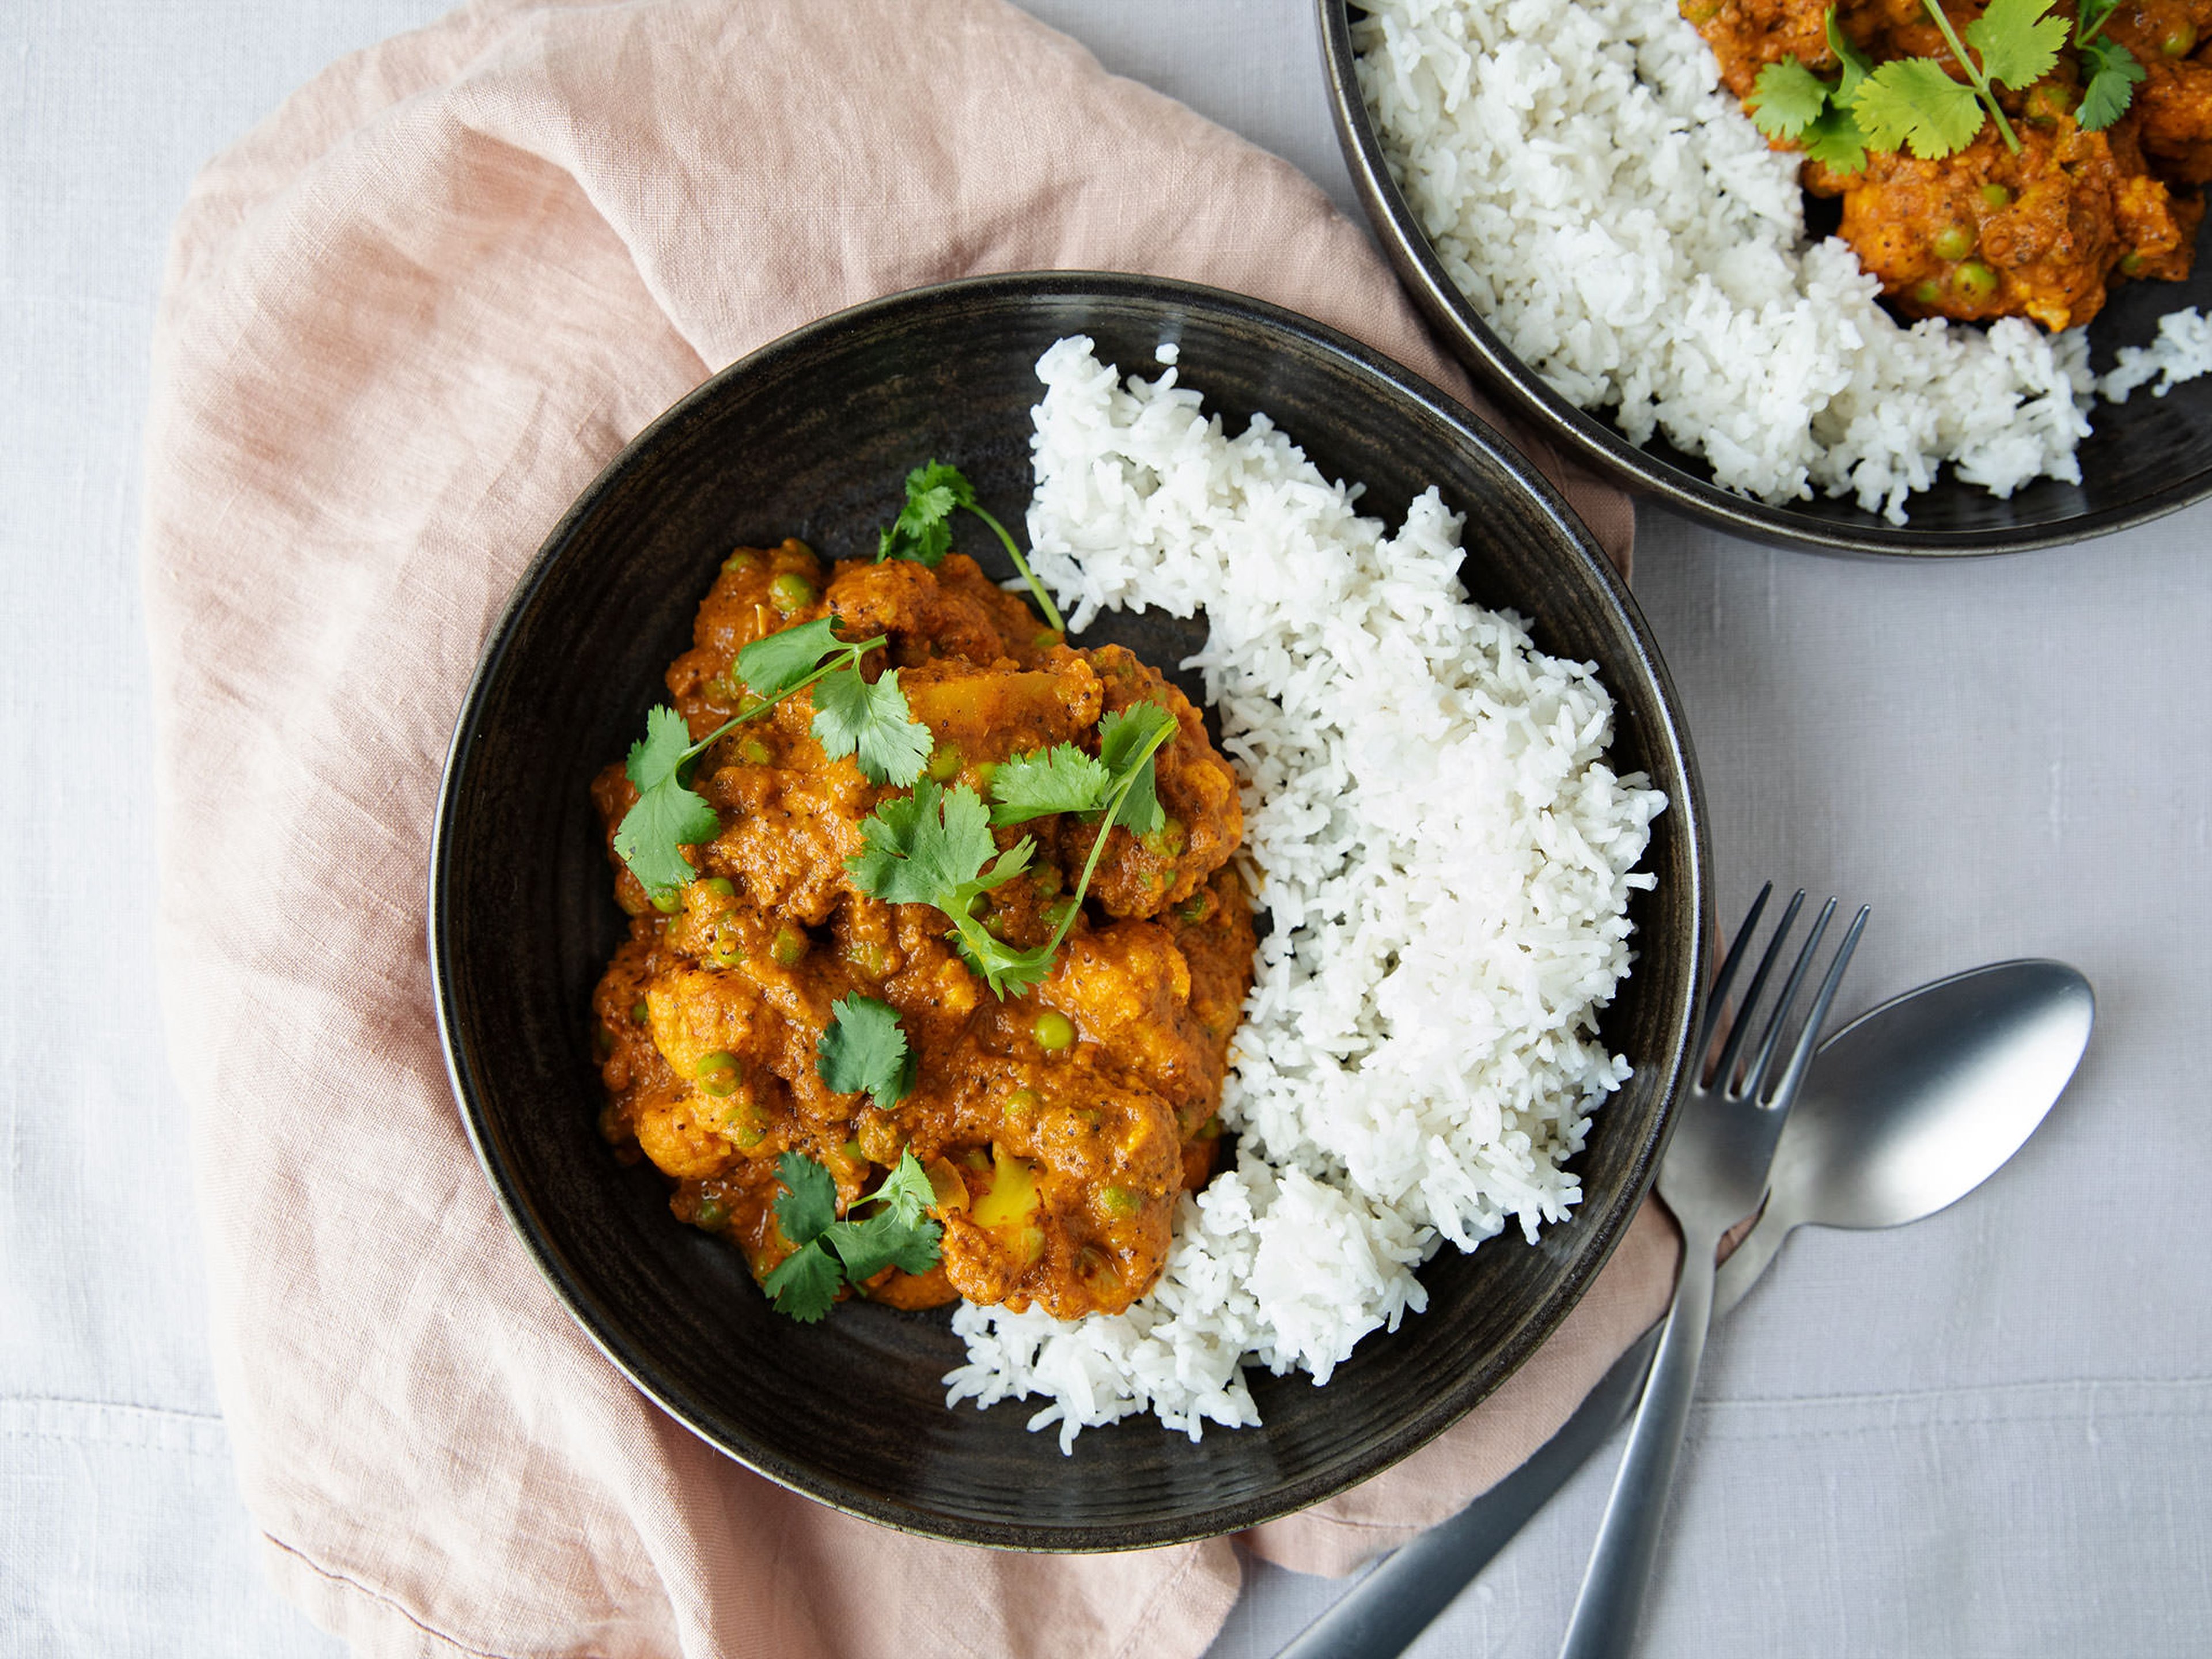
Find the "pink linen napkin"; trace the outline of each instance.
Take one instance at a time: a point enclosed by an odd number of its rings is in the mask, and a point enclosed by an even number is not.
[[[441,1063],[423,942],[428,830],[443,751],[475,657],[514,579],[567,503],[630,435],[706,374],[805,320],[873,295],[963,274],[1042,267],[1123,269],[1189,278],[1255,295],[1341,327],[1466,398],[1362,234],[1292,169],[1096,62],[1000,0],[645,0],[569,6],[497,0],[334,65],[202,175],[178,226],[157,331],[146,490],[145,568],[159,732],[160,972],[173,1060],[193,1114],[194,1181],[209,1261],[215,1362],[243,1489],[279,1588],[371,1655],[1189,1655],[1204,1649],[1237,1593],[1240,1568],[1228,1540],[1109,1558],[1062,1559],[963,1550],[872,1528],[775,1487],[704,1446],[636,1393],[573,1324],[507,1228],[464,1135]],[[1249,1535],[1255,1553],[1307,1570],[1339,1571],[1450,1511],[1539,1444],[1662,1304],[1675,1248],[1666,1220],[1649,1210],[1565,1328],[1495,1399],[1429,1449],[1353,1492]],[[1566,476],[1575,505],[1624,562],[1633,519],[1618,493]]]

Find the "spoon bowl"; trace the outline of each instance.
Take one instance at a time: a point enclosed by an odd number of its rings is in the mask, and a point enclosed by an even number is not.
[[[2018,960],[1986,965],[1919,987],[1866,1013],[1826,1041],[1784,1130],[1771,1167],[1769,1199],[1758,1225],[1722,1267],[1717,1285],[1716,1312],[1730,1309],[1760,1274],[1790,1231],[1808,1223],[1846,1229],[1886,1228],[1919,1220],[1956,1202],[1994,1174],[2033,1133],[2072,1076],[2087,1044],[2095,1012],[2093,989],[2078,970],[2053,960]]]

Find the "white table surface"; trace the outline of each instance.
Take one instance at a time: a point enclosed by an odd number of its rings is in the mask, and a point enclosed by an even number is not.
[[[1764,874],[1872,902],[1876,915],[1844,1000],[1854,1010],[1937,974],[2012,955],[2057,955],[2084,969],[2100,994],[2097,1037],[2075,1085],[2038,1138],[1979,1194],[1918,1228],[1882,1235],[1801,1234],[1712,1346],[1644,1651],[1653,1656],[2185,1654],[2212,1645],[2212,1370],[2207,1357],[2212,1118],[2205,1088],[2212,803],[2204,754],[2212,696],[2212,503],[2128,534],[2031,557],[1936,566],[1839,562],[1764,550],[1646,509],[1636,587],[1682,690],[1706,781],[1723,913],[1737,911]],[[150,319],[167,232],[194,169],[333,56],[434,16],[437,0],[11,0],[0,16],[0,1623],[9,1654],[313,1656],[338,1650],[262,1583],[210,1382],[181,1104],[167,1078],[152,996],[149,685],[137,574],[138,474]],[[1104,58],[1291,159],[1356,212],[1330,132],[1308,0],[1025,0]],[[1609,1456],[1583,1472],[1421,1642],[1420,1655],[1548,1655],[1555,1650],[1609,1480]],[[1255,1568],[1218,1659],[1267,1656],[1341,1587]]]

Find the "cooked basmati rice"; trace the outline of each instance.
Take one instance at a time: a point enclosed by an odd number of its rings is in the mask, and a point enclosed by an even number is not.
[[[2039,477],[2080,482],[2076,454],[2097,391],[2082,330],[2051,336],[2021,318],[1957,328],[1938,319],[1904,326],[1878,304],[1880,287],[1840,239],[1807,243],[1796,155],[1771,150],[1721,82],[1712,52],[1672,0],[1361,0],[1368,15],[1353,27],[1359,82],[1395,179],[1449,274],[1518,357],[1579,407],[1610,410],[1626,437],[1641,447],[1656,433],[1708,462],[1719,485],[1774,502],[1810,498],[1815,487],[1903,525],[1909,495],[1931,486],[1941,465],[2002,497]],[[2164,388],[2212,367],[2201,337],[2193,354],[2163,334],[2142,378],[2164,373]],[[2137,385],[2127,351],[2102,388],[2117,399]]]
[[[1519,618],[1470,605],[1459,591],[1460,526],[1432,488],[1413,503],[1398,533],[1353,510],[1358,488],[1331,483],[1262,415],[1233,440],[1170,368],[1126,384],[1079,337],[1057,343],[1039,361],[1030,557],[1079,630],[1105,606],[1206,614],[1208,641],[1195,659],[1244,785],[1246,874],[1273,921],[1233,1048],[1221,1115],[1238,1134],[1237,1164],[1181,1206],[1163,1279],[1128,1313],[1062,1323],[1041,1312],[962,1306],[954,1317],[969,1361],[947,1377],[950,1401],[1043,1395],[1031,1427],[1059,1424],[1065,1450],[1083,1428],[1148,1410],[1197,1439],[1204,1425],[1257,1423],[1243,1367],[1254,1361],[1324,1382],[1361,1339],[1426,1304],[1415,1272],[1445,1241],[1467,1250],[1516,1220],[1527,1237],[1569,1214],[1580,1187],[1564,1163],[1583,1146],[1590,1114],[1629,1072],[1595,1037],[1595,1018],[1630,967],[1628,897],[1655,878],[1633,872],[1664,796],[1606,764],[1613,705],[1591,666],[1539,653]]]

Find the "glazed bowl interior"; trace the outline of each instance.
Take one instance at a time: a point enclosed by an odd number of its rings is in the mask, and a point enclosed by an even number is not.
[[[2094,431],[2079,447],[2080,483],[2039,479],[2003,500],[1961,482],[1947,468],[1933,489],[1910,498],[1908,524],[1899,527],[1848,501],[1825,497],[1771,506],[1717,487],[1703,459],[1683,453],[1658,436],[1642,449],[1628,442],[1606,415],[1577,409],[1518,357],[1450,279],[1419,221],[1387,167],[1379,136],[1357,82],[1350,22],[1362,11],[1354,0],[1316,0],[1324,65],[1337,134],[1357,191],[1385,254],[1441,339],[1506,410],[1625,488],[1737,534],[1781,545],[1859,555],[1973,556],[2069,544],[2136,525],[2212,495],[2212,375],[2180,386],[2162,398],[2140,389],[2124,404],[2099,403],[2091,414]],[[2200,257],[2188,283],[2122,283],[2087,331],[2094,369],[2109,371],[2121,346],[2149,344],[2162,314],[2185,307],[2212,308],[2212,261]],[[2212,228],[2199,234],[2199,254],[2212,251]]]
[[[434,858],[431,951],[456,1092],[496,1194],[552,1284],[592,1338],[642,1389],[702,1437],[768,1476],[845,1510],[963,1542],[1062,1551],[1130,1547],[1215,1534],[1290,1511],[1366,1477],[1438,1433],[1498,1384],[1561,1320],[1618,1240],[1653,1174],[1702,983],[1704,854],[1693,767],[1665,672],[1633,604],[1573,517],[1520,459],[1417,380],[1316,324],[1213,291],[1131,277],[1062,275],[982,279],[893,297],[805,328],[717,375],[646,431],[611,465],[552,533],[494,632],[464,709],[446,773]],[[1570,1224],[1438,1259],[1424,1274],[1431,1305],[1394,1335],[1370,1337],[1328,1385],[1254,1375],[1264,1426],[1188,1439],[1145,1417],[1087,1431],[1065,1458],[1054,1435],[1025,1430],[1033,1404],[947,1409],[942,1377],[964,1358],[947,1314],[848,1304],[816,1327],[774,1315],[733,1249],[672,1219],[664,1179],[648,1165],[620,1166],[594,1127],[604,1099],[590,1051],[589,991],[623,932],[586,787],[632,741],[727,550],[796,534],[830,558],[872,554],[908,468],[936,457],[961,465],[1001,520],[1018,527],[1026,507],[1035,359],[1058,337],[1087,333],[1104,359],[1149,374],[1160,341],[1180,343],[1183,375],[1236,429],[1265,409],[1333,476],[1367,483],[1366,507],[1394,520],[1431,482],[1469,522],[1466,583],[1474,599],[1526,614],[1542,647],[1597,663],[1619,705],[1615,765],[1646,773],[1669,796],[1644,865],[1659,880],[1633,907],[1638,965],[1606,1017],[1604,1036],[1636,1065],[1577,1162],[1586,1197]],[[1190,627],[1133,617],[1114,631],[1166,668],[1192,648]]]

